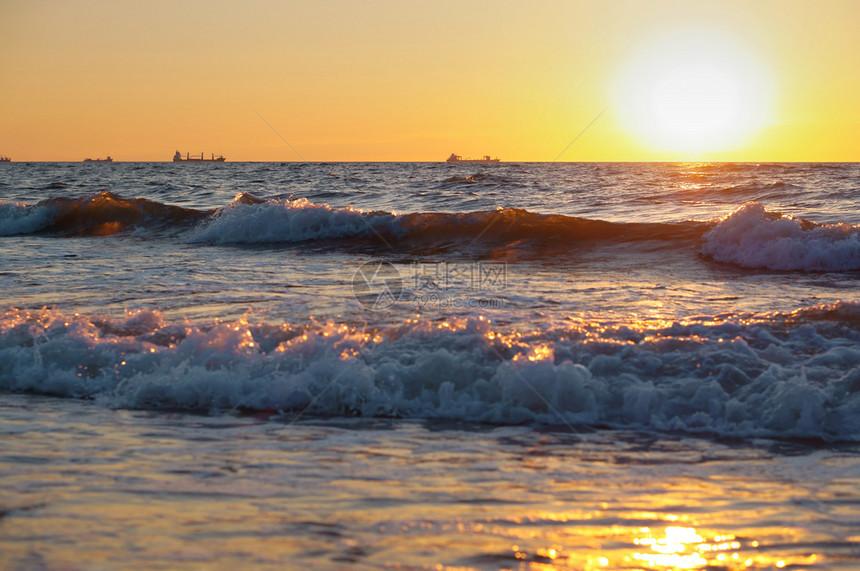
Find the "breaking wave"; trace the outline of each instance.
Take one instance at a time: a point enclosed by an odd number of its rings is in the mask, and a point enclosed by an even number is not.
[[[768,212],[759,203],[748,203],[716,223],[714,227],[704,235],[702,253],[718,261],[730,263],[750,268],[765,268],[775,270],[835,271],[860,270],[860,227],[844,224],[818,224],[804,220]]]
[[[242,320],[226,323],[167,323],[157,311],[130,312],[122,319],[64,314],[54,310],[9,310],[0,319],[0,389],[97,400],[110,407],[202,410],[214,414],[239,411],[310,414],[325,417],[439,418],[500,424],[532,423],[664,430],[739,437],[797,437],[860,442],[860,303],[843,302],[802,309],[790,314],[699,318],[640,328],[582,323],[559,329],[514,332],[478,316],[437,321],[419,318],[371,330],[343,323],[267,324]]]
[[[38,206],[32,207],[22,204],[16,203],[0,202],[0,236],[6,236],[30,234],[40,231],[50,226],[56,214],[52,208]]]
[[[617,223],[560,215],[540,214],[514,208],[461,213],[427,212],[400,214],[385,212],[367,212],[352,208],[333,208],[325,204],[316,204],[305,199],[264,201],[241,194],[230,207],[218,211],[207,224],[201,226],[193,235],[192,240],[215,244],[295,243],[316,240],[351,239],[344,245],[355,245],[354,239],[366,239],[375,244],[382,242],[394,249],[407,249],[431,247],[466,247],[470,245],[512,246],[520,247],[551,245],[558,249],[571,248],[581,242],[620,241],[679,241],[689,245],[695,242],[707,228],[707,223],[698,222],[676,223]]]
[[[140,198],[125,199],[106,191],[97,194],[75,198],[56,197],[45,200],[31,206],[14,203],[0,203],[0,236],[5,236],[46,232],[67,236],[104,236],[127,232],[143,227],[153,229],[168,228],[180,225],[187,225],[206,218],[208,213]]]
[[[595,247],[605,243],[646,244],[652,249],[687,249],[715,260],[748,268],[811,272],[860,270],[860,227],[844,224],[819,224],[766,211],[760,203],[750,202],[724,218],[708,222],[690,221],[672,223],[612,222],[555,214],[541,214],[514,208],[457,213],[435,212],[398,213],[360,210],[352,207],[338,208],[304,199],[261,199],[247,193],[240,194],[229,206],[211,211],[195,210],[139,198],[125,199],[108,192],[77,198],[52,198],[31,206],[13,203],[0,203],[0,236],[41,233],[63,236],[104,236],[143,230],[170,230],[183,233],[182,240],[215,245],[324,243],[335,248],[373,250],[377,248],[418,253],[450,251],[485,254],[488,248],[495,254],[535,258],[558,256],[586,245]]]

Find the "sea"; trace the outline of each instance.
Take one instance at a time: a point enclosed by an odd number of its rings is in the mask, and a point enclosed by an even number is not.
[[[809,163],[12,163],[0,164],[0,567],[11,569],[855,569],[860,567],[860,165]]]

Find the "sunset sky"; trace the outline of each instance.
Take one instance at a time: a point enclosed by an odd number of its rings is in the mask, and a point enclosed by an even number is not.
[[[3,0],[0,9],[0,153],[18,160],[74,160],[111,155],[118,160],[170,160],[175,150],[224,154],[230,160],[301,160],[261,116],[308,161],[441,161],[452,152],[472,156],[491,154],[505,161],[552,161],[596,117],[600,117],[558,160],[575,161],[702,160],[773,161],[860,161],[860,4],[857,0],[795,1],[492,1],[262,1],[83,1]]]

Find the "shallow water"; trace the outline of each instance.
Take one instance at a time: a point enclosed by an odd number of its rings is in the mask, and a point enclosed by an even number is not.
[[[859,558],[860,420],[860,217],[857,164],[548,164],[226,163],[221,165],[13,163],[0,167],[0,432],[4,433],[0,475],[2,559],[12,567],[234,567],[241,563],[302,566],[536,568],[855,567]]]
[[[575,569],[712,567],[723,568],[855,568],[860,551],[858,543],[860,450],[856,446],[758,440],[718,441],[626,431],[572,431],[557,428],[499,427],[433,422],[256,418],[252,416],[197,416],[177,413],[107,410],[89,403],[9,395],[0,409],[4,447],[0,474],[4,512],[0,544],[5,562],[23,567],[140,568],[259,567],[322,568],[446,567]]]

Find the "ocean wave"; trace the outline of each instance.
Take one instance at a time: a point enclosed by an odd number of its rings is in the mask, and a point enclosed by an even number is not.
[[[176,228],[189,231],[185,238],[192,242],[215,244],[274,244],[341,240],[343,246],[377,245],[381,239],[396,251],[444,247],[466,247],[470,245],[508,246],[551,245],[559,251],[587,241],[674,241],[687,246],[698,239],[708,226],[702,222],[660,223],[618,223],[554,214],[541,214],[514,208],[455,213],[441,212],[399,213],[361,210],[351,207],[335,208],[323,203],[314,203],[305,198],[281,198],[263,199],[246,192],[238,195],[230,205],[208,212],[166,204],[142,198],[125,199],[108,191],[76,198],[51,198],[30,206],[10,203],[0,204],[0,236],[43,232],[63,236],[90,236],[111,235],[138,229]]]
[[[769,212],[759,203],[747,203],[719,221],[703,237],[702,253],[716,260],[750,268],[765,268],[773,270],[833,271],[845,271],[860,270],[860,227],[844,224],[819,224],[800,219]]]
[[[9,310],[0,319],[0,389],[97,400],[107,406],[155,409],[194,409],[216,414],[250,410],[338,417],[440,418],[499,424],[540,423],[662,430],[739,437],[797,437],[860,442],[860,334],[853,324],[860,312],[858,302],[845,302],[782,315],[703,317],[650,327],[602,326],[584,322],[558,330],[518,331],[496,325],[480,316],[443,320],[411,319],[396,325],[370,329],[342,323],[268,324],[242,320],[226,323],[167,323],[157,311],[135,311],[120,319],[63,314],[54,310]]]
[[[743,184],[723,188],[717,187],[709,190],[716,196],[729,197],[737,199],[741,199],[747,196],[760,198],[770,196],[779,196],[787,194],[789,191],[799,188],[792,184],[778,181],[767,183],[754,181]]]
[[[484,188],[491,188],[504,187],[517,188],[526,186],[521,182],[515,181],[510,178],[493,173],[478,172],[471,175],[461,176],[455,175],[447,177],[439,182],[438,187],[442,189],[448,189],[462,187],[476,186]]]
[[[350,207],[337,209],[325,204],[312,203],[305,198],[276,200],[265,200],[246,193],[237,196],[229,207],[216,211],[209,220],[194,231],[191,241],[215,244],[231,244],[290,243],[351,237],[368,237],[379,231],[391,232],[384,226],[394,219],[394,215],[385,213],[367,213]]]
[[[140,198],[126,199],[105,190],[99,193],[75,198],[56,197],[41,201],[34,205],[26,205],[7,203],[0,204],[0,236],[48,232],[66,236],[105,236],[131,231],[139,227],[163,228],[181,224],[186,225],[206,218],[208,213]]]
[[[577,251],[580,247],[614,244],[644,245],[648,249],[688,249],[718,261],[749,268],[802,271],[860,271],[860,227],[847,224],[820,224],[767,211],[760,203],[750,202],[729,215],[715,221],[654,222],[613,222],[556,214],[544,214],[513,208],[454,213],[442,212],[399,213],[361,210],[351,207],[337,208],[303,198],[260,198],[248,193],[239,194],[229,206],[207,212],[139,198],[124,199],[107,191],[77,198],[50,198],[31,206],[14,203],[0,203],[0,236],[48,232],[60,236],[104,236],[140,230],[173,230],[184,233],[182,240],[215,245],[323,243],[327,246],[347,250],[377,251],[381,246],[393,252],[424,253],[458,252],[467,255],[540,259]]]
[[[35,233],[50,226],[56,215],[56,210],[49,206],[30,206],[23,204],[7,202],[0,202],[0,236],[9,236]]]
[[[461,213],[421,212],[403,214],[362,211],[351,207],[337,208],[311,202],[306,199],[262,200],[242,194],[228,207],[217,212],[193,234],[192,240],[215,244],[230,244],[291,243],[318,240],[350,239],[343,242],[344,247],[384,244],[396,251],[421,251],[453,248],[458,250],[481,249],[488,247],[526,250],[530,247],[552,247],[556,250],[568,249],[587,241],[676,241],[689,247],[707,228],[707,223],[697,222],[675,223],[617,223],[561,215],[541,214],[513,208]]]
[[[844,302],[840,301],[833,304],[822,305],[802,308],[788,315],[789,321],[827,321],[839,323],[847,325],[860,326],[860,302]]]

